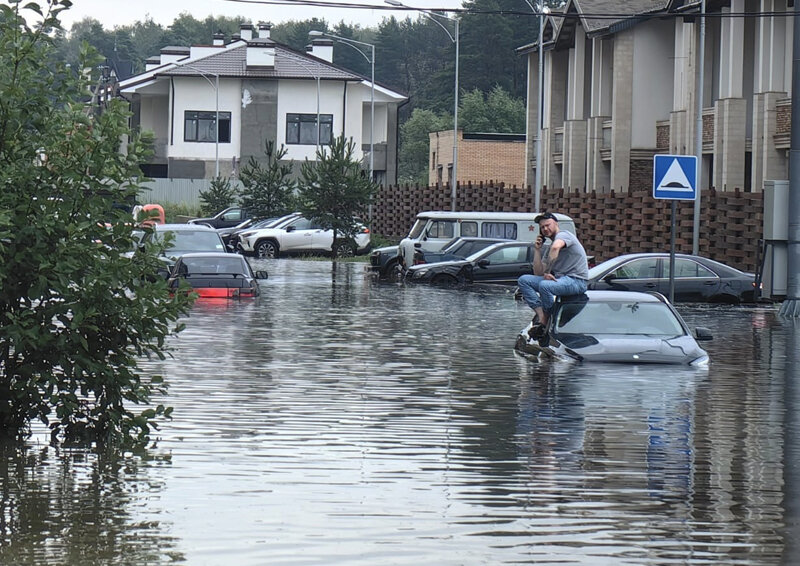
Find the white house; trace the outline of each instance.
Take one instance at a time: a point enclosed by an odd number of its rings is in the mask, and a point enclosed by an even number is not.
[[[162,49],[159,57],[148,59],[147,71],[119,83],[119,94],[130,102],[134,114],[133,126],[155,134],[155,155],[143,168],[150,177],[196,179],[235,174],[249,158],[263,159],[265,141],[287,148],[286,159],[298,164],[307,159],[314,160],[318,146],[324,149],[333,137],[344,135],[354,141],[366,172],[372,163],[374,179],[383,185],[396,183],[398,108],[408,98],[332,63],[333,43],[328,39],[315,39],[309,53],[300,53],[269,38],[270,24],[259,24],[258,29],[243,24],[240,35],[225,45],[221,35],[216,35],[211,46],[169,47]],[[215,135],[217,115],[219,119],[219,140]],[[373,104],[375,121],[371,122]]]
[[[528,55],[528,111],[527,184],[533,184],[537,168],[542,170],[544,186],[604,192],[651,188],[653,155],[659,153],[696,155],[699,128],[702,145],[701,188],[762,190],[766,180],[787,180],[791,113],[792,7],[786,0],[727,0],[706,2],[704,52],[700,55],[700,1],[694,0],[570,0],[548,19],[542,36],[544,45],[542,163],[536,163],[539,112],[538,97],[538,41],[517,50]],[[702,91],[699,87],[701,59],[703,63]]]

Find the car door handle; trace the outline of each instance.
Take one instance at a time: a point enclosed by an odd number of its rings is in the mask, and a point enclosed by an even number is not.
[[[705,280],[704,285],[709,286],[715,286],[716,284],[716,282],[714,281],[706,281]]]
[[[657,284],[653,283],[648,283],[644,285],[646,286],[644,287],[649,288],[653,288],[657,287]]]

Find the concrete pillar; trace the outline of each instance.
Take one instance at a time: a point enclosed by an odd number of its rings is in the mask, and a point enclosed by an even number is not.
[[[568,77],[567,108],[566,117],[567,120],[581,120],[585,118],[584,108],[586,57],[586,41],[585,34],[581,26],[576,26],[574,42],[574,47],[569,50]]]
[[[630,29],[617,33],[614,37],[614,54],[613,61],[614,78],[612,111],[611,178],[611,190],[628,192],[630,177],[630,156],[632,140],[633,72],[633,33]]]
[[[788,97],[785,75],[786,59],[792,59],[786,55],[787,20],[783,17],[763,17],[756,21],[756,42],[752,128],[752,160],[751,185],[754,191],[761,191],[766,180],[787,178],[788,162],[785,152],[775,148],[775,135],[777,127],[777,101]],[[765,12],[783,11],[787,9],[785,0],[761,0],[761,10]]]
[[[534,187],[536,179],[536,172],[533,164],[536,158],[536,145],[535,141],[538,135],[539,106],[538,95],[539,97],[539,84],[538,51],[528,53],[527,86],[527,95],[526,138],[526,147],[525,158],[526,160],[524,185]],[[542,164],[536,164],[537,168]]]
[[[563,188],[570,190],[585,190],[586,186],[587,154],[587,120],[567,120],[564,124],[563,182]]]
[[[595,190],[599,192],[605,192],[609,190],[610,184],[610,180],[609,169],[604,165],[602,157],[603,143],[603,123],[610,118],[603,116],[592,116],[587,123],[588,130],[587,155],[587,168],[586,185],[587,191]]]
[[[743,96],[744,29],[744,18],[738,17],[722,17],[720,24],[720,57],[719,80],[719,99],[739,98]],[[722,8],[722,13],[745,13],[745,0],[730,0],[730,7]]]
[[[741,98],[728,98],[719,100],[715,104],[714,151],[714,165],[712,181],[717,190],[726,190],[731,191],[737,188],[744,188],[745,182],[746,113],[747,109],[746,101]]]
[[[545,53],[545,92],[550,94],[545,97],[545,105],[544,112],[546,136],[543,132],[546,144],[543,148],[543,155],[545,156],[543,184],[552,189],[562,187],[562,178],[554,159],[555,129],[563,126],[565,113],[567,90],[567,79],[568,53],[564,51],[550,51]]]

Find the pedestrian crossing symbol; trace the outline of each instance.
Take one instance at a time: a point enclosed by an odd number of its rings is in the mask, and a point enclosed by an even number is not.
[[[673,155],[654,155],[653,182],[653,196],[657,199],[688,200],[696,200],[697,192],[696,182],[697,172],[697,156]]]

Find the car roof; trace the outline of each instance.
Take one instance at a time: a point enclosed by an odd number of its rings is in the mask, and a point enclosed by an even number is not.
[[[165,224],[156,224],[155,227],[156,231],[216,231],[209,226],[201,224],[192,224],[170,223]]]
[[[464,220],[487,220],[528,221],[533,222],[536,217],[541,213],[537,212],[533,213],[509,212],[478,212],[474,211],[470,212],[438,211],[424,211],[417,214],[416,218]],[[559,221],[572,221],[571,217],[567,215],[559,213],[553,213]]]
[[[204,258],[211,259],[227,259],[232,257],[236,257],[240,258],[244,260],[245,258],[238,254],[223,252],[189,252],[191,253],[182,254],[180,259]]]
[[[665,303],[666,299],[663,295],[656,293],[614,290],[589,290],[581,295],[573,295],[564,297],[560,297],[561,303],[577,302],[581,302],[587,297],[590,302],[609,302],[634,301],[644,303]]]

